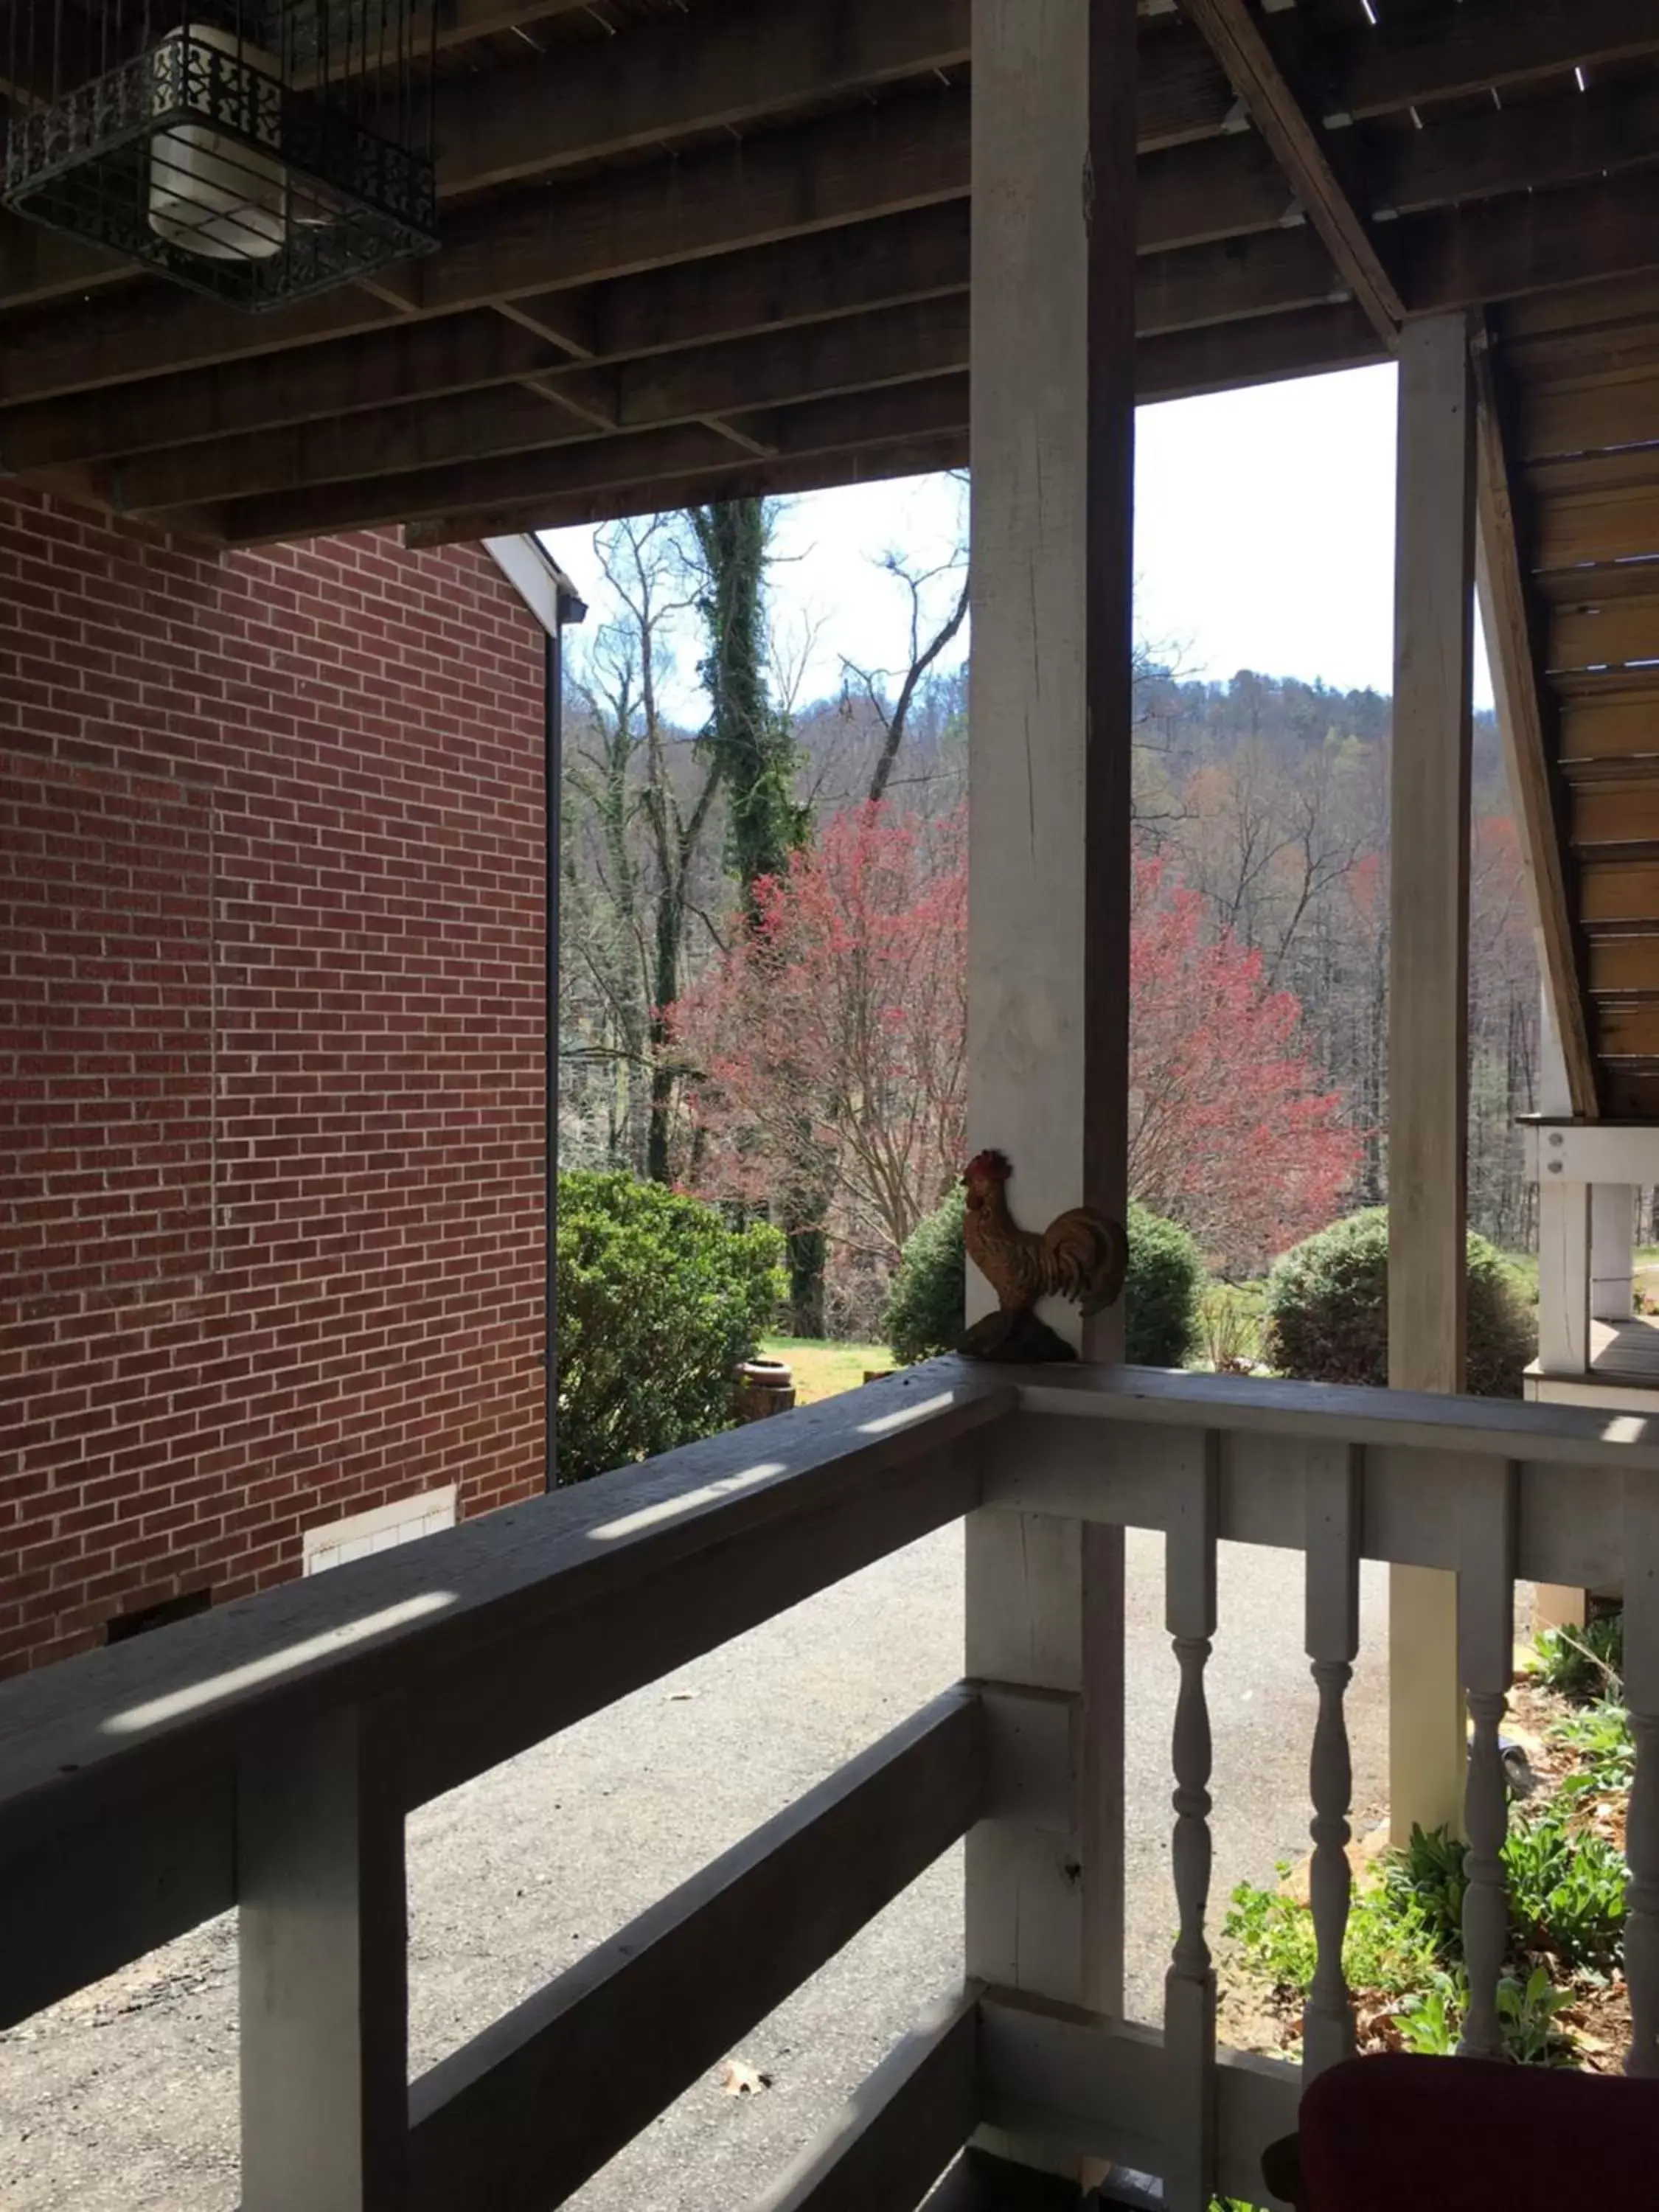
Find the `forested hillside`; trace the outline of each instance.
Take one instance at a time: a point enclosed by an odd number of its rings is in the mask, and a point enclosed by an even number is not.
[[[968,669],[951,656],[961,612],[961,572],[894,579],[914,610],[908,665],[881,672],[849,665],[835,696],[801,701],[778,657],[757,658],[751,710],[766,726],[735,752],[714,726],[677,726],[661,704],[674,638],[696,622],[711,665],[724,617],[708,578],[706,538],[667,518],[611,532],[605,556],[624,613],[584,643],[566,704],[561,1142],[567,1165],[623,1164],[823,1232],[827,1324],[868,1326],[902,1238],[950,1181],[962,1143]],[[1388,698],[1243,671],[1224,684],[1187,680],[1146,656],[1137,688],[1134,1182],[1145,1201],[1188,1223],[1217,1266],[1241,1274],[1344,1207],[1386,1196]],[[1527,1244],[1532,1224],[1514,1117],[1532,1105],[1537,1054],[1537,978],[1495,726],[1477,722],[1473,923],[1471,1212],[1474,1224],[1504,1246]],[[762,763],[773,836],[793,857],[760,871],[733,829],[755,813],[747,761]],[[801,1275],[799,1322],[820,1319]]]

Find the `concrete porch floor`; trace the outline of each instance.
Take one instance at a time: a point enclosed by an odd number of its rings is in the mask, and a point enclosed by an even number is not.
[[[962,1534],[958,1526],[922,1541],[420,1812],[410,1833],[411,2066],[422,2070],[957,1678],[961,1670]],[[230,2212],[238,2201],[234,1921],[227,1917],[0,2039],[0,2206],[21,2212]],[[954,1979],[960,1920],[960,1853],[951,1852],[733,2054],[772,2083],[751,2095],[728,2094],[718,2071],[700,2082],[573,2200],[587,2212],[699,2212],[742,2204],[811,2139],[923,2007]],[[1216,1752],[1212,1928],[1237,1880],[1271,1880],[1274,1863],[1307,1847],[1307,1753],[1316,1707],[1302,1649],[1301,1556],[1222,1547],[1219,1632],[1208,1675]],[[1176,1912],[1168,1877],[1169,1741],[1176,1682],[1163,1623],[1161,1540],[1129,1535],[1128,1916],[1131,2010],[1149,2014],[1161,1985]],[[1357,1828],[1380,1816],[1386,1782],[1385,1594],[1382,1571],[1364,1569],[1361,1658],[1350,1698]]]

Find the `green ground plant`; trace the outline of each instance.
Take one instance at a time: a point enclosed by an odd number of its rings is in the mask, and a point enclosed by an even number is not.
[[[1503,1852],[1510,1906],[1512,1971],[1499,1984],[1498,2012],[1506,2051],[1524,2063],[1576,2063],[1571,2037],[1559,2015],[1574,2002],[1574,1990],[1556,1979],[1599,1985],[1620,1970],[1625,1907],[1626,1863],[1611,1844],[1581,1824],[1583,1802],[1625,1756],[1608,1717],[1596,1715],[1593,1759],[1536,1812],[1516,1812]],[[1408,1846],[1390,1854],[1353,1897],[1344,1947],[1344,1971],[1351,1988],[1385,2000],[1400,2000],[1394,2019],[1403,2047],[1431,2056],[1455,2051],[1468,2006],[1461,1931],[1468,1847],[1445,1831],[1413,1829]],[[1316,1954],[1311,1909],[1289,1894],[1246,1883],[1235,1889],[1224,1929],[1249,1975],[1270,1984],[1282,2001],[1297,1999],[1311,1983]]]
[[[1576,1753],[1581,1769],[1565,1786],[1586,1786],[1596,1794],[1629,1790],[1634,1780],[1635,1750],[1626,1708],[1610,1700],[1601,1700],[1554,1724],[1551,1738]]]
[[[1512,1816],[1503,1850],[1512,1942],[1522,1954],[1547,1953],[1569,1972],[1607,1972],[1617,1962],[1624,1922],[1626,1870],[1623,1856],[1604,1838],[1583,1829],[1577,1820],[1589,1778],[1580,1774],[1565,1781],[1549,1802],[1536,1811],[1518,1809]],[[1409,1844],[1384,1867],[1383,1888],[1399,1910],[1421,1911],[1432,1931],[1437,1954],[1447,1961],[1460,1958],[1467,1846],[1441,1828],[1427,1833],[1414,1827]]]
[[[1344,1972],[1352,1987],[1400,1996],[1419,1988],[1433,1972],[1440,1952],[1427,1914],[1378,1885],[1360,1889],[1352,1900],[1344,1945]],[[1243,1882],[1235,1888],[1222,1933],[1237,1944],[1251,1968],[1283,1991],[1304,1991],[1312,1980],[1317,1950],[1310,1907],[1284,1893]],[[1289,1866],[1280,1865],[1281,1877],[1289,1874]]]
[[[1542,1687],[1572,1699],[1620,1699],[1623,1694],[1624,1624],[1622,1610],[1607,1613],[1582,1627],[1563,1627],[1542,1630],[1534,1639],[1534,1677]]]

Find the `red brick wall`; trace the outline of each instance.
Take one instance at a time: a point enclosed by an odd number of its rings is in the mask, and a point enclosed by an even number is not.
[[[297,1572],[304,1528],[453,1481],[470,1515],[538,1489],[541,1462],[541,631],[480,549],[415,553],[373,534],[216,557],[32,496],[0,501],[0,1674],[101,1642],[108,1619],[209,1587],[216,1601]]]

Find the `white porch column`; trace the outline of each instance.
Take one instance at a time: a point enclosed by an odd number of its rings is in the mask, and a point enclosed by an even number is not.
[[[1636,1192],[1631,1185],[1596,1182],[1591,1191],[1591,1264],[1590,1313],[1593,1319],[1613,1323],[1631,1318],[1634,1309],[1634,1222]]]
[[[1391,803],[1391,956],[1389,1060],[1389,1384],[1397,1389],[1456,1392],[1466,1374],[1467,1057],[1469,811],[1475,512],[1474,420],[1466,320],[1458,314],[1407,324],[1400,351],[1395,677]],[[1395,1840],[1407,1838],[1412,1824],[1457,1826],[1462,1817],[1466,1749],[1457,1655],[1455,1578],[1447,1572],[1395,1567],[1390,1577],[1390,1814]]]
[[[1036,1226],[1083,1200],[1121,1218],[1125,1200],[1133,399],[1135,0],[975,0],[973,13],[972,608],[969,1147],[999,1146],[1014,1164],[1009,1200],[1018,1220]],[[1051,1516],[983,1512],[968,1522],[967,1668],[971,1675],[1059,1692],[1076,1699],[1079,1759],[1056,1779],[1072,1812],[1063,1826],[985,1823],[968,1839],[968,1972],[1042,1997],[1121,2008],[1121,1533]],[[1121,1352],[1121,1313],[1091,1324],[1084,1351],[1108,1360]],[[1062,1307],[1045,1316],[1077,1342],[1077,1316]],[[1031,2163],[1047,2162],[1042,2145],[1003,2145]],[[969,1293],[975,1316],[992,1302],[977,1279]]]

